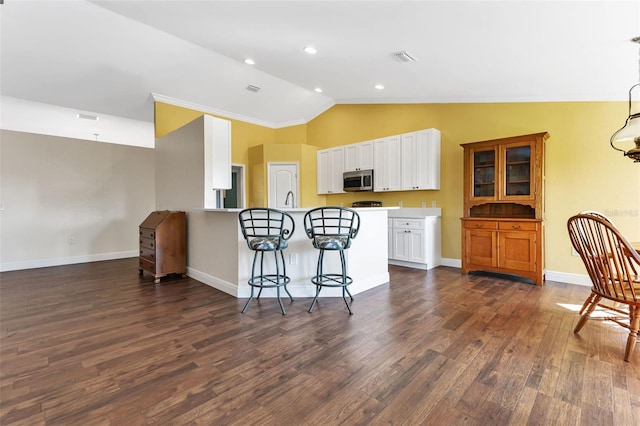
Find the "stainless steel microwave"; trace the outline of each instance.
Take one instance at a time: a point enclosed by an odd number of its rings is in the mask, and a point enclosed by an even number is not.
[[[373,170],[361,170],[357,171],[343,172],[343,190],[346,192],[373,191]]]

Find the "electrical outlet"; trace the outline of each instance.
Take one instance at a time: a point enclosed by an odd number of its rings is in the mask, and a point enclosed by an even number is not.
[[[76,242],[76,238],[72,236],[69,236],[68,239],[68,244],[70,245],[74,245]]]
[[[426,201],[422,201],[422,208],[426,208],[427,206],[427,205]]]
[[[297,254],[295,253],[290,253],[289,256],[289,263],[292,265],[296,265],[297,263]]]
[[[576,249],[572,247],[571,250],[571,255],[574,256],[579,256],[579,253],[575,250]]]

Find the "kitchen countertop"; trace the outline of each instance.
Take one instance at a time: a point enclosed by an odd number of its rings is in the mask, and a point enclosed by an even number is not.
[[[390,210],[388,216],[391,217],[417,218],[431,216],[442,217],[442,212],[441,208],[399,208],[394,210]]]
[[[348,208],[358,211],[381,211],[386,210],[390,211],[399,209],[399,207],[376,207]],[[237,208],[233,208],[211,209],[204,208],[202,209],[196,209],[209,212],[228,212],[237,213],[245,209]],[[278,209],[290,213],[305,212],[318,207],[302,207],[298,208],[290,208]],[[425,209],[428,210],[434,210],[432,209]],[[324,206],[318,206],[321,207],[326,207]],[[425,210],[424,208],[420,210]]]

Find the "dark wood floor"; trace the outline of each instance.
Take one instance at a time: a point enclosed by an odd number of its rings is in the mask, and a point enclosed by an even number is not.
[[[285,303],[288,315],[282,316],[274,298],[253,303],[245,315],[240,314],[243,302],[189,278],[175,278],[154,286],[149,276],[138,278],[136,258],[2,273],[0,292],[1,347],[0,352],[0,425],[258,424],[265,425],[401,424],[554,425],[640,425],[640,347],[627,364],[622,359],[627,332],[622,327],[591,321],[577,337],[572,332],[578,309],[589,292],[589,288],[550,282],[542,288],[527,283],[480,275],[461,276],[458,269],[441,267],[428,272],[390,266],[391,283],[355,296],[353,317],[348,315],[341,299],[321,299],[312,315],[307,312],[310,298]]]

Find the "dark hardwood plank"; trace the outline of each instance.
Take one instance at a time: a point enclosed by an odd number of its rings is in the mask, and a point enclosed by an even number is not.
[[[472,425],[495,424],[608,424],[619,425],[640,424],[640,350],[636,350],[629,364],[622,360],[627,330],[607,323],[590,321],[577,336],[572,331],[589,288],[550,282],[543,287],[492,274],[461,275],[459,269],[442,267],[427,271],[390,266],[391,283],[355,296],[353,317],[348,315],[340,298],[321,300],[312,314],[307,313],[310,298],[287,302],[287,316],[282,316],[274,299],[255,301],[245,315],[239,314],[244,302],[189,278],[173,277],[155,285],[148,276],[138,277],[136,258],[0,273],[0,425],[258,424],[263,425],[298,424],[320,425],[433,424]]]

